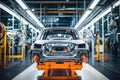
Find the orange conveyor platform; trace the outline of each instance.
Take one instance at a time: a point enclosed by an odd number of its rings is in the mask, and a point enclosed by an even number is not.
[[[72,61],[64,62],[60,63],[62,62],[56,62],[52,61],[54,62],[51,61],[50,62],[46,62],[40,63],[37,65],[37,69],[40,70],[44,70],[45,71],[43,76],[39,77],[39,80],[78,80],[78,78],[75,73],[75,70],[80,70],[84,67],[80,64],[82,63],[77,63]]]

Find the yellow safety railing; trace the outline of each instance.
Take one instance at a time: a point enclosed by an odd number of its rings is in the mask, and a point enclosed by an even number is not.
[[[12,44],[12,39],[10,39],[9,46],[8,45],[9,49],[7,57],[9,60],[9,62],[11,58],[20,58],[21,60],[22,61],[23,61],[24,55],[24,47],[23,42],[20,46],[20,54],[14,54],[16,53],[12,54],[13,47],[14,48]],[[13,34],[8,35],[12,37],[16,35]]]
[[[108,61],[108,40],[105,40],[104,44],[104,48],[105,50],[104,49],[105,53],[105,61]]]
[[[108,40],[104,40],[104,50],[105,54],[103,58],[100,54],[100,47],[101,49],[100,44],[100,34],[98,34],[97,37],[96,44],[95,49],[96,47],[96,53],[94,57],[95,57],[97,61],[99,61],[103,59],[106,61],[108,61]]]
[[[4,24],[0,23],[0,65],[4,64],[3,65],[5,70],[6,68],[7,64],[6,66],[7,62],[7,57],[10,61],[11,58],[20,58],[22,61],[24,57],[23,55],[24,51],[24,47],[23,42],[20,49],[20,52],[22,52],[18,55],[11,54],[11,53],[13,46],[11,45],[12,41],[10,38],[10,44],[7,46],[9,47],[8,50],[8,55],[6,54],[6,50],[7,44],[6,46],[7,42],[7,38],[6,34],[7,36],[6,28]],[[3,60],[5,60],[3,62],[5,63],[2,63],[2,60]],[[1,58],[5,58],[3,59]],[[2,56],[3,56],[4,57],[2,57]]]
[[[96,47],[96,52],[95,56],[97,61],[100,61],[101,60],[100,49],[100,34],[98,32],[97,37],[96,44],[95,49]]]
[[[0,65],[2,65],[2,53],[4,56],[4,70],[6,67],[6,28],[4,24],[0,23]]]

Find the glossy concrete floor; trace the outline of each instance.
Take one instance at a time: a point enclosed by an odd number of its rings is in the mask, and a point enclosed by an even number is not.
[[[109,55],[108,59],[109,57],[108,61],[100,62],[96,61],[93,63],[92,61],[88,63],[100,72],[111,80],[120,80],[120,52],[118,56],[119,57],[115,57],[113,54],[109,54]]]
[[[100,72],[105,76],[111,80],[120,80],[120,51],[118,57],[115,57],[111,52],[107,53],[109,54],[108,59],[107,61],[99,61],[99,62],[95,60],[92,59],[94,58],[90,58],[88,63]],[[26,54],[25,57],[22,63],[20,59],[17,59],[10,61],[12,62],[7,63],[7,67],[5,71],[1,65],[0,68],[0,80],[11,80],[13,78],[28,67],[32,64],[30,61],[30,56],[28,52],[26,57]]]

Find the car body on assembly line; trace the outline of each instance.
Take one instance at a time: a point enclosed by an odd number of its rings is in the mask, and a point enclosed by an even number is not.
[[[41,30],[38,36],[35,41],[31,46],[31,58],[32,58],[31,60],[35,62],[38,61],[42,62],[47,61],[79,61],[81,60],[81,56],[84,55],[88,58],[89,52],[89,48],[88,44],[83,41],[80,37],[78,31],[73,28],[63,27],[59,27],[55,28],[55,27],[53,28],[47,28],[43,30]]]

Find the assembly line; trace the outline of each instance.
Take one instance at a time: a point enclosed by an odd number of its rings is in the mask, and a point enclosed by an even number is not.
[[[46,0],[1,0],[0,3],[0,80],[120,80],[120,34],[120,0],[115,0],[111,1],[107,0],[75,0],[77,1],[71,0],[50,0],[52,1]]]

